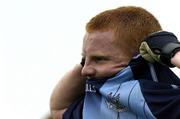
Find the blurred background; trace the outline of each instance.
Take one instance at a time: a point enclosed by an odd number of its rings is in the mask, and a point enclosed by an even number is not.
[[[76,64],[80,62],[81,56],[81,48],[83,36],[85,32],[84,26],[88,20],[98,13],[108,9],[126,5],[131,5],[140,6],[151,12],[160,22],[164,30],[170,31],[176,34],[179,39],[180,37],[180,19],[178,11],[180,11],[179,2],[176,0],[168,0],[164,1],[160,0],[103,0],[58,0],[1,0],[0,3],[0,119],[43,119],[49,111],[49,101],[52,90],[64,73],[71,69]],[[175,68],[173,70],[180,78],[180,70]]]

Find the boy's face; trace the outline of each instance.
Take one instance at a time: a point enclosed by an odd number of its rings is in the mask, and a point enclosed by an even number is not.
[[[85,59],[85,63],[83,68],[82,71],[82,75],[85,77],[98,78],[102,78],[109,77],[114,75],[122,69],[127,66],[130,60],[130,59],[123,51],[123,46],[119,46],[115,45],[115,39],[114,32],[110,30],[106,31],[100,32],[97,31],[89,33],[86,33],[85,38],[83,44],[82,54],[84,59]]]

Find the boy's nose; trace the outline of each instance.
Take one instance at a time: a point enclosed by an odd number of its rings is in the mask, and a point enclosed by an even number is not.
[[[84,66],[81,73],[83,77],[88,78],[89,79],[94,77],[96,72],[94,67],[85,65]]]

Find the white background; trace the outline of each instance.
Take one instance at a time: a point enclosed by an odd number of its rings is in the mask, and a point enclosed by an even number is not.
[[[63,74],[81,60],[81,51],[82,39],[85,31],[84,26],[89,19],[98,13],[107,9],[114,8],[126,5],[134,5],[143,7],[155,15],[160,22],[164,30],[170,31],[176,34],[180,39],[180,20],[179,13],[180,9],[178,0],[0,0],[0,119],[42,119],[49,111],[49,101],[50,95],[55,85]],[[180,76],[179,69],[174,69],[178,76]]]

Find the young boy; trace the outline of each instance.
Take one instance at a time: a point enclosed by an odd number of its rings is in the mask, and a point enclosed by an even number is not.
[[[81,64],[75,66],[73,70],[66,74],[60,81],[53,91],[51,99],[51,106],[52,114],[55,119],[63,118],[66,119],[70,118],[81,119],[81,118],[88,119],[112,119],[125,118],[123,119],[146,118],[150,119],[159,118],[169,118],[174,119],[180,117],[180,113],[177,108],[180,106],[179,102],[180,98],[180,90],[179,88],[180,82],[173,72],[166,67],[168,61],[179,67],[179,54],[178,50],[170,50],[174,53],[170,59],[164,61],[161,52],[158,52],[150,47],[152,43],[148,39],[144,41],[145,38],[153,39],[148,35],[162,30],[160,25],[156,18],[150,13],[144,9],[139,7],[127,6],[105,11],[92,18],[86,25],[86,32],[83,43],[82,56],[83,54],[83,60]],[[167,36],[163,34],[169,35],[171,40],[162,45],[164,46],[172,41],[178,42],[170,32],[160,32],[161,36]],[[141,57],[139,54],[139,49],[140,45]],[[154,45],[159,48],[158,43]],[[152,34],[155,36],[160,36],[156,34]],[[147,62],[146,60],[150,61],[151,63]]]

